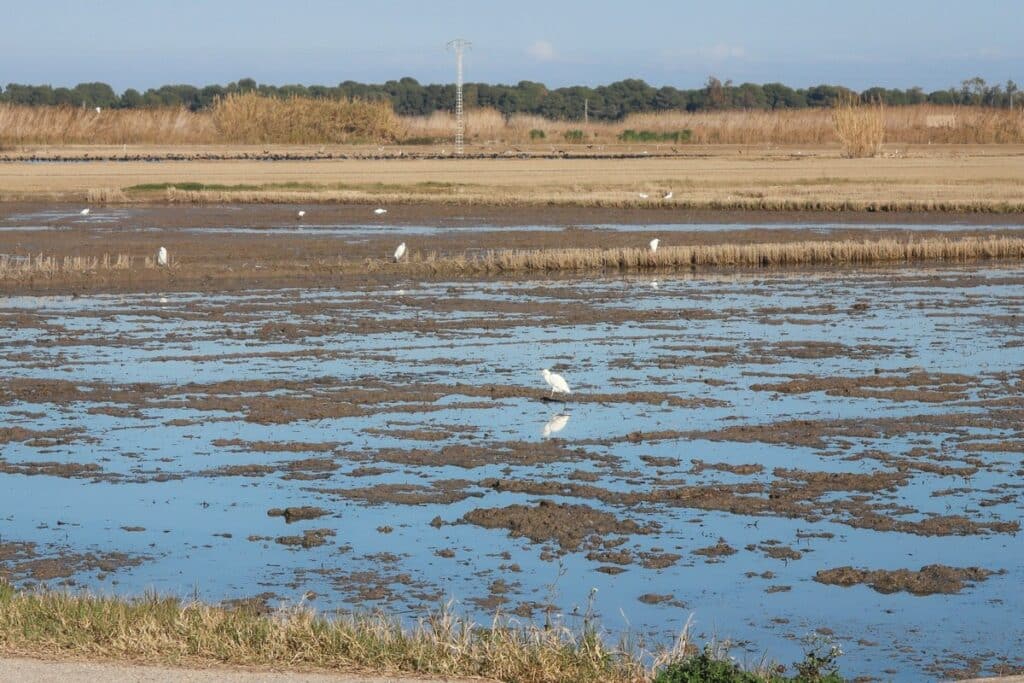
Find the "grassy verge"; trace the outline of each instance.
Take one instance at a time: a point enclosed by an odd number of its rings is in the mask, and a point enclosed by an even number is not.
[[[684,632],[673,647],[652,653],[637,644],[607,645],[589,619],[578,628],[536,625],[498,618],[489,626],[479,626],[444,609],[424,617],[411,628],[386,615],[345,616],[329,619],[301,606],[267,615],[249,608],[231,609],[152,596],[135,600],[51,592],[21,592],[0,582],[0,653],[50,657],[142,661],[187,665],[244,665],[296,670],[319,669],[448,676],[480,676],[503,681],[627,682],[652,680],[663,683],[705,680],[723,681],[840,680],[832,671],[835,648],[822,657],[812,652],[797,666],[798,678],[786,679],[775,669],[743,670],[713,647],[696,653]]]

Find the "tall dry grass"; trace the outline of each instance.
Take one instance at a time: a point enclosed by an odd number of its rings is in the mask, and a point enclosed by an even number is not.
[[[211,144],[219,140],[209,115],[195,114],[185,109],[119,110],[104,110],[98,113],[94,110],[74,107],[32,107],[0,104],[0,145],[19,145],[36,144],[55,145],[88,144],[118,145],[127,144]]]
[[[836,106],[832,113],[832,122],[835,134],[842,146],[844,155],[849,158],[869,158],[877,156],[881,151],[885,133],[885,121],[884,108],[881,104],[864,106],[851,101]]]
[[[337,100],[294,97],[283,99],[265,97],[254,93],[229,95],[219,100],[211,112],[212,123],[221,142],[236,143],[293,144],[391,142],[401,137],[401,126],[389,103],[358,100]]]
[[[106,254],[98,257],[72,256],[57,257],[40,254],[35,256],[22,256],[0,255],[0,280],[7,279],[21,280],[30,277],[52,277],[68,274],[86,274],[104,271],[127,270],[132,267],[132,257],[126,253],[113,256]]]
[[[650,131],[656,133],[673,133],[689,129],[691,144],[731,144],[822,145],[840,142],[831,109],[780,110],[772,111],[668,112],[633,114],[618,122],[554,121],[531,115],[514,115],[506,118],[496,111],[486,108],[466,111],[467,140],[478,144],[492,142],[515,144],[538,143],[529,136],[532,129],[545,132],[543,143],[556,147],[571,144],[564,136],[570,130],[582,130],[584,144],[601,145],[619,144],[619,135],[625,130]],[[979,107],[951,107],[921,105],[883,108],[875,124],[883,127],[886,140],[895,143],[926,144],[1024,144],[1024,110],[1011,111]],[[454,117],[448,112],[437,112],[428,117],[406,117],[402,119],[407,138],[442,139],[452,136],[455,126]],[[934,120],[950,121],[951,125],[935,125]],[[661,147],[680,147],[675,143],[660,143]]]
[[[162,662],[177,664],[263,666],[294,670],[313,667],[337,671],[397,673],[454,677],[479,676],[505,681],[536,683],[551,681],[623,683],[648,680],[653,672],[644,662],[659,664],[680,660],[687,655],[688,640],[685,631],[675,646],[652,656],[635,645],[609,646],[592,627],[538,626],[497,617],[490,626],[477,625],[444,609],[426,616],[410,628],[385,615],[344,616],[328,619],[300,606],[267,616],[250,609],[230,609],[151,596],[136,600],[52,592],[20,593],[0,582],[0,650],[49,657]]]
[[[903,241],[891,239],[868,241],[804,241],[777,243],[731,244],[662,247],[655,253],[646,248],[509,250],[488,252],[478,256],[441,257],[414,252],[401,267],[428,274],[508,274],[537,272],[595,271],[599,270],[636,271],[655,269],[687,269],[701,267],[717,267],[838,266],[933,261],[959,262],[983,259],[1024,259],[1024,238],[995,237],[957,239],[939,238]]]
[[[276,101],[251,94],[226,97],[215,110],[193,113],[183,109],[105,110],[97,114],[94,110],[66,107],[27,107],[0,104],[0,145],[133,144],[175,145],[232,143],[243,144],[326,144],[330,143],[431,141],[444,145],[454,135],[455,123],[451,113],[437,112],[427,117],[397,117],[386,104],[355,101],[338,102],[297,98]],[[765,111],[669,112],[632,115],[619,122],[554,121],[531,115],[504,116],[491,109],[475,109],[466,112],[467,141],[471,143],[538,144],[529,135],[535,129],[545,132],[543,144],[558,147],[574,144],[565,139],[567,131],[582,130],[585,145],[618,145],[620,134],[627,129],[663,133],[691,130],[691,144],[730,144],[821,145],[838,143],[831,110],[819,109]],[[885,108],[881,118],[887,142],[918,144],[1024,144],[1024,110],[1009,111],[989,108],[922,105]],[[663,149],[677,143],[659,143]]]

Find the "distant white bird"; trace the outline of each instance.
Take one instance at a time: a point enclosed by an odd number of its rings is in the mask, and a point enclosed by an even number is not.
[[[296,215],[298,219],[300,219],[304,218],[306,214],[306,210],[299,210]]]
[[[102,110],[101,107],[96,107],[95,110],[97,114],[101,113]]]
[[[651,288],[655,290],[659,290],[659,284],[658,280],[652,280],[650,284]]]
[[[660,242],[660,238],[654,238],[649,242],[649,246],[652,253],[656,253],[658,249]]]
[[[376,208],[373,213],[377,215],[383,215],[387,213],[387,209],[381,208]]]
[[[663,197],[663,200],[669,200],[673,198],[673,194],[675,194],[671,191],[664,193]]]
[[[543,437],[547,437],[564,429],[570,419],[570,415],[564,414],[560,414],[551,418],[544,426],[542,432]]]
[[[161,246],[158,250],[157,255],[157,264],[162,267],[166,267],[168,264],[168,252],[165,247]]]
[[[406,245],[403,241],[397,248],[394,253],[394,258],[395,262],[399,262],[406,253]]]
[[[638,197],[641,199],[645,199],[649,198],[649,194],[645,193],[638,193]]]
[[[552,396],[556,393],[561,393],[570,394],[571,390],[565,379],[560,375],[552,372],[548,369],[544,369],[541,373],[545,381],[552,388]]]
[[[85,208],[80,211],[80,215],[83,216],[88,216],[90,212],[90,208]]]

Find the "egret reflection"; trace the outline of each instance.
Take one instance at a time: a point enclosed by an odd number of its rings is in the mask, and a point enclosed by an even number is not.
[[[559,432],[564,429],[570,419],[570,415],[566,414],[558,414],[551,418],[544,426],[542,432],[543,437],[547,437],[551,435]]]

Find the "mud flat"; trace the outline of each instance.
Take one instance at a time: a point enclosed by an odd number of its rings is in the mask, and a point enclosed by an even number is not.
[[[115,239],[142,255],[157,243],[215,270],[250,263],[238,282],[174,279],[11,288],[0,300],[0,487],[3,493],[0,575],[20,586],[81,587],[130,597],[149,590],[271,608],[304,600],[325,611],[381,608],[415,616],[449,598],[481,621],[502,613],[573,620],[592,606],[613,635],[627,630],[667,640],[693,615],[695,641],[727,635],[741,656],[797,661],[807,633],[829,632],[844,648],[843,672],[885,679],[1013,672],[1020,669],[1021,558],[1024,279],[1018,263],[713,271],[520,278],[416,278],[389,271],[363,277],[256,274],[257,270],[346,246],[356,260],[418,235],[465,250],[482,235],[506,245],[645,243],[655,226],[623,223],[574,229],[552,223],[508,230],[397,220],[391,225],[336,221],[327,227],[285,226],[285,209],[248,233],[255,209],[202,209],[140,209],[84,224],[29,208],[2,223],[1,248],[103,250]],[[875,234],[892,226],[749,226],[656,230],[681,242],[782,234]],[[564,374],[575,391],[567,400],[552,401],[538,371],[546,366]],[[930,225],[903,229],[946,235],[1018,228]]]

